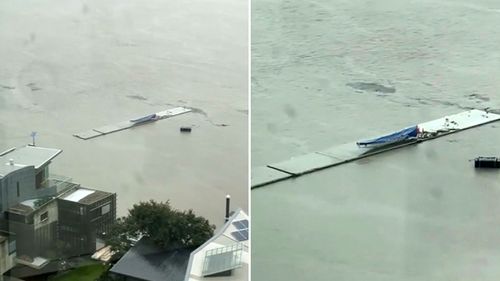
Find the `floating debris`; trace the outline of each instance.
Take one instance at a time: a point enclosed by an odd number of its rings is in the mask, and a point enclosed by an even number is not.
[[[356,82],[352,83],[347,83],[346,85],[352,88],[357,90],[374,92],[387,93],[395,93],[396,91],[395,87],[390,87],[382,85],[377,83],[365,82]]]
[[[30,83],[29,83],[25,85],[31,89],[31,91],[36,91],[41,90],[43,89],[39,87],[35,84],[37,83],[32,83],[34,82]]]
[[[180,132],[186,133],[190,133],[192,130],[192,128],[190,127],[184,127],[186,126],[180,128]]]
[[[490,101],[490,98],[489,97],[485,95],[482,95],[475,93],[468,95],[469,99],[473,100],[474,99],[478,101]]]
[[[147,98],[143,96],[139,95],[127,95],[129,96],[125,96],[128,98],[138,100],[144,101],[148,99]]]
[[[4,85],[0,84],[0,88],[11,90],[15,89],[15,87]]]
[[[496,157],[478,157],[474,159],[474,164],[475,168],[500,168],[500,159]]]

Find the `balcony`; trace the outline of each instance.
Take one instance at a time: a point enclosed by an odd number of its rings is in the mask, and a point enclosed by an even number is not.
[[[44,190],[43,195],[56,195],[75,187],[79,186],[79,184],[73,183],[71,178],[63,176],[51,174],[48,178],[41,182],[39,190]]]

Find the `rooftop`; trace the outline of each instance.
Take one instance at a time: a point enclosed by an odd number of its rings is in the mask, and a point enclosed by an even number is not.
[[[238,209],[229,219],[221,229],[210,239],[191,253],[188,268],[184,280],[188,281],[211,280],[209,281],[229,280],[233,281],[240,280],[248,280],[248,265],[250,260],[248,242],[248,216],[243,210]],[[232,275],[215,277],[209,277],[211,274],[222,273],[232,268]],[[214,252],[221,253],[219,260],[213,261]],[[227,252],[231,253],[228,258]]]
[[[0,174],[5,175],[4,171],[14,170],[26,166],[33,166],[37,169],[43,166],[48,163],[63,151],[59,149],[38,147],[34,146],[25,146],[23,147],[10,149],[1,153],[0,154],[0,166],[3,166],[0,169]],[[10,167],[7,170],[4,166]],[[10,160],[13,160],[13,163],[10,163]]]
[[[111,195],[112,195],[112,193],[96,190],[85,188],[77,188],[61,195],[60,199],[68,201],[77,202],[83,204],[91,204],[103,199]]]
[[[15,205],[9,208],[8,211],[9,212],[22,215],[26,215],[30,214],[36,210],[50,202],[51,202],[57,197],[48,196],[44,196],[46,197],[42,197],[34,199],[26,200]]]
[[[192,249],[163,250],[158,247],[151,241],[147,238],[143,238],[138,242],[111,268],[111,272],[118,274],[150,281],[183,281],[190,256]]]
[[[71,183],[72,184],[68,191],[61,193],[63,194],[52,196],[47,196],[26,200],[15,205],[9,208],[8,211],[12,213],[23,215],[27,215],[31,213],[50,202],[51,202],[57,198],[68,201],[81,203],[82,204],[90,204],[94,203],[113,194],[111,193],[81,187],[77,184]]]
[[[5,164],[1,162],[0,163],[0,178],[4,177],[5,176],[14,171],[24,168],[26,166],[16,165],[11,165]],[[0,158],[0,159],[4,160],[1,158]]]

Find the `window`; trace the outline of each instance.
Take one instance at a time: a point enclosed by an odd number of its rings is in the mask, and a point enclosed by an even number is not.
[[[9,237],[9,242],[8,240],[9,244],[8,245],[9,255],[15,253],[17,249],[16,248],[16,240],[13,239]]]
[[[20,195],[20,185],[18,181],[16,185],[17,187],[17,197],[21,196]]]
[[[107,204],[101,208],[101,215],[103,215],[109,212],[110,210],[110,205],[109,203]]]
[[[40,221],[43,222],[47,221],[48,219],[48,211],[45,212],[40,215]]]
[[[37,189],[48,187],[49,182],[48,177],[49,173],[48,172],[48,166],[45,167],[36,174],[35,181],[36,190]]]

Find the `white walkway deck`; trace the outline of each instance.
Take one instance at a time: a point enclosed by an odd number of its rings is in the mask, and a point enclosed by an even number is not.
[[[486,124],[492,122],[500,120],[500,115],[479,110],[471,110],[447,116],[434,120],[418,124],[419,128],[427,133],[425,137],[418,140],[411,141],[391,146],[382,147],[377,149],[361,147],[357,146],[356,141],[341,145],[337,145],[327,149],[295,157],[282,162],[269,164],[263,167],[259,167],[252,169],[252,188],[259,187],[283,180],[352,161],[387,151],[392,150],[443,136]]]

